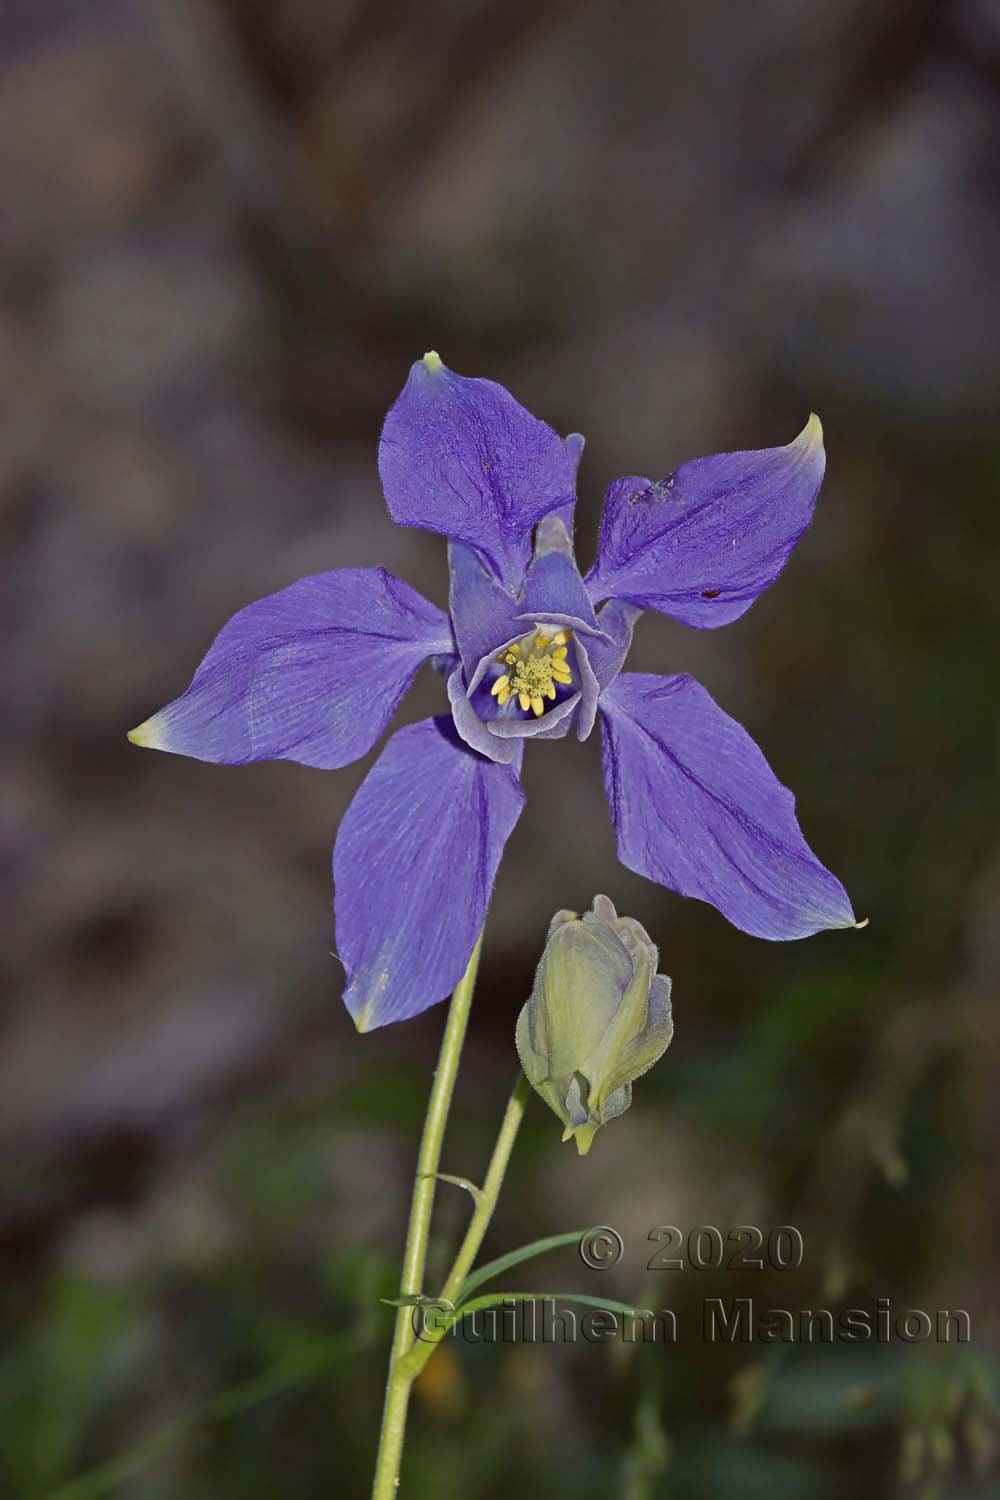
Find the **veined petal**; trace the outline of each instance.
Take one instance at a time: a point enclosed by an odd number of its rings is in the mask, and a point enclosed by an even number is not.
[[[821,424],[814,414],[796,439],[785,447],[729,453],[693,460],[660,482],[630,477],[614,481],[607,493],[601,525],[598,560],[585,581],[595,602],[613,596],[660,611],[696,628],[710,628],[735,621],[776,578],[810,521],[825,467]]]
[[[565,438],[564,443],[572,464],[574,483],[585,446],[585,437],[579,433],[571,433]],[[572,530],[568,519],[565,523],[568,530]]]
[[[307,577],[240,610],[219,632],[186,692],[128,735],[134,743],[221,764],[240,764],[266,759],[288,759],[324,769],[341,767],[365,754],[382,734],[423,660],[455,650],[448,617],[386,569],[343,569]]]
[[[602,696],[604,781],[616,831],[619,858],[627,867],[678,892],[712,903],[739,929],[772,940],[797,939],[827,928],[855,926],[854,914],[841,882],[814,857],[796,822],[794,795],[777,780],[759,748],[740,725],[723,713],[705,689],[689,677],[623,673]]]
[[[576,477],[585,445],[585,439],[582,434],[572,433],[565,438],[564,445],[571,464],[574,488],[574,495],[570,502],[549,513],[545,519],[549,521],[559,521],[570,539],[570,545],[572,546],[576,500],[575,491]]]
[[[466,672],[471,677],[484,656],[489,656],[510,639],[524,633],[524,627],[518,616],[519,606],[514,596],[501,586],[488,571],[475,550],[463,543],[453,541],[449,544],[450,604],[453,627]]]
[[[447,691],[455,726],[461,738],[476,751],[494,761],[510,764],[519,752],[515,741],[498,738],[478,714],[467,692],[462,669],[458,666],[447,680]]]
[[[574,475],[578,454],[547,424],[535,418],[501,386],[489,380],[464,378],[450,371],[434,353],[413,364],[405,388],[386,417],[379,447],[379,470],[389,511],[396,522],[435,531],[478,548],[488,559],[502,584],[517,589],[530,553],[531,529],[545,515],[575,498]]]
[[[405,727],[392,737],[358,791],[340,825],[334,852],[336,950],[348,973],[344,1001],[361,1031],[414,1016],[450,994],[463,974],[484,918],[502,851],[525,802],[515,766],[498,765],[470,751],[457,736],[449,719],[439,717]]]
[[[536,552],[527,570],[520,598],[520,617],[573,623],[575,628],[597,628],[593,607],[571,551],[559,549],[557,545],[552,545],[550,550],[540,550],[536,545]],[[563,523],[556,523],[551,530],[565,538],[566,547],[572,549]],[[538,528],[541,539],[545,523]]]
[[[635,624],[642,613],[641,608],[623,600],[611,599],[601,609],[597,617],[598,628],[604,634],[589,639],[587,647],[590,665],[602,692],[608,687],[621,670],[631,645]]]
[[[500,716],[488,721],[489,733],[502,741],[517,742],[527,738],[551,738],[562,737],[562,733],[557,733],[565,723],[568,730],[568,719],[580,701],[581,693],[575,692],[554,707],[546,711],[543,717],[534,718],[523,714],[509,717]]]
[[[594,639],[587,643],[580,636],[576,641],[576,664],[581,686],[581,701],[576,723],[576,733],[579,740],[584,741],[590,736],[596,721],[601,688],[590,659],[590,647],[604,644]]]
[[[566,450],[571,462],[574,488],[574,496],[571,502],[554,513],[564,524],[571,538],[574,530],[576,495],[575,490],[577,474],[585,445],[585,437],[579,433],[570,433],[564,441]]]

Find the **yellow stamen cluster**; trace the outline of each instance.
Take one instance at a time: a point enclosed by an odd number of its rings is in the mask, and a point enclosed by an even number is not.
[[[570,686],[573,680],[567,661],[568,647],[572,632],[560,631],[551,638],[534,633],[511,645],[497,659],[507,670],[492,683],[491,692],[501,706],[515,696],[522,711],[542,716],[546,699],[555,701],[557,686]]]

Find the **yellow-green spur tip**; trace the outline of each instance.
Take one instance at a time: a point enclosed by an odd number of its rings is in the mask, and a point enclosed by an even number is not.
[[[823,429],[821,420],[816,413],[810,413],[808,420],[796,441],[806,444],[818,443],[823,444]]]
[[[156,717],[155,715],[127,732],[127,739],[137,747],[158,749],[163,747],[155,731]]]
[[[427,370],[433,374],[440,372],[443,367],[443,363],[440,356],[436,351],[432,350],[425,353],[422,359],[422,362]]]

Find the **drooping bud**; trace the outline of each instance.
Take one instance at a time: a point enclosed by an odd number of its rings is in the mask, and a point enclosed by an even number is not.
[[[669,1046],[673,1031],[670,1001],[671,979],[656,972],[659,952],[640,923],[627,917],[619,918],[610,899],[598,894],[591,911],[582,915],[562,910],[553,917],[530,996],[517,1019],[516,1044],[527,1079],[565,1126],[563,1140],[574,1138],[580,1155],[587,1154],[597,1129],[630,1108],[632,1082],[651,1067]]]

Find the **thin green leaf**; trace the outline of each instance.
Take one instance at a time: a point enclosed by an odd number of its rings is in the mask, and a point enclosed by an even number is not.
[[[615,1300],[586,1294],[542,1292],[510,1292],[487,1294],[467,1302],[457,1308],[455,1317],[449,1320],[447,1326],[451,1326],[469,1313],[506,1303],[544,1300],[577,1304],[609,1311],[628,1317],[642,1317],[644,1310]]]
[[[457,1299],[457,1305],[461,1306],[475,1289],[496,1276],[521,1263],[551,1250],[572,1244],[578,1244],[586,1230],[578,1230],[539,1239],[507,1253],[473,1270],[464,1280]]]
[[[458,1310],[463,1314],[503,1302],[548,1300],[556,1302],[568,1302],[611,1311],[626,1316],[638,1317],[643,1315],[644,1310],[612,1299],[588,1294],[575,1293],[535,1292],[512,1292],[508,1293],[494,1293],[473,1299]]]
[[[441,1320],[436,1322],[433,1331],[418,1337],[400,1363],[399,1369],[410,1378],[418,1375],[433,1353],[434,1349],[467,1314],[504,1304],[523,1302],[549,1301],[576,1304],[607,1311],[630,1318],[643,1318],[649,1315],[647,1311],[607,1298],[575,1293],[527,1292],[488,1293],[455,1308],[450,1316],[445,1313],[443,1303]]]

